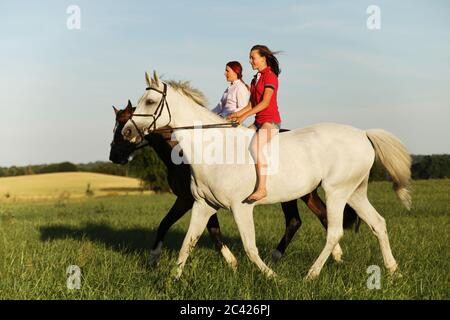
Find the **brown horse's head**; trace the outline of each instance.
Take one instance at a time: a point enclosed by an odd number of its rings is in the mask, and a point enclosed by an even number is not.
[[[116,122],[113,133],[114,133],[113,140],[111,144],[110,156],[109,158],[113,163],[120,164],[127,164],[129,158],[135,149],[135,145],[131,143],[124,139],[121,133],[122,130],[127,121],[130,119],[134,110],[129,99],[128,104],[125,109],[119,110],[113,106],[116,118]]]

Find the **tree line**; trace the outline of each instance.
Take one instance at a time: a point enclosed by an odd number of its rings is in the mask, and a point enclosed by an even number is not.
[[[130,177],[141,179],[144,186],[150,189],[158,191],[169,191],[170,189],[166,180],[166,169],[164,165],[160,160],[154,150],[149,148],[145,148],[137,151],[130,162],[126,165],[119,165],[108,162],[100,161],[83,164],[76,164],[69,162],[65,162],[50,164],[34,165],[24,166],[0,167],[0,177],[6,177],[59,172],[90,172]],[[450,178],[450,154],[443,154],[441,155],[413,155],[412,178],[416,180],[423,179],[439,179]],[[379,181],[388,180],[389,177],[383,166],[377,161],[371,170],[370,181]]]

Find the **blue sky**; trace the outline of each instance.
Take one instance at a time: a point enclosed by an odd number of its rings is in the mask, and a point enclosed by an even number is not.
[[[189,80],[209,98],[211,108],[216,104],[226,86],[223,71],[226,61],[240,60],[244,67],[244,79],[249,82],[253,74],[248,61],[249,49],[255,44],[267,44],[271,49],[284,51],[279,57],[282,70],[279,80],[279,105],[284,128],[296,128],[319,122],[340,122],[363,128],[383,128],[396,134],[414,154],[450,153],[450,18],[450,1],[442,1],[210,1],[41,1],[37,2],[0,0],[0,166],[22,165],[65,161],[84,162],[108,159],[114,119],[111,105],[123,106],[129,97],[135,103],[144,91],[144,71],[156,69],[168,79]],[[373,4],[381,8],[381,29],[375,31],[366,29],[367,7]],[[67,30],[68,5],[78,5],[81,10],[81,30]]]

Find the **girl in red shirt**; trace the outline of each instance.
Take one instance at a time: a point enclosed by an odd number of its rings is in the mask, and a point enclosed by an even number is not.
[[[269,142],[274,135],[277,134],[281,124],[281,120],[277,103],[278,77],[280,72],[279,63],[274,53],[267,46],[261,45],[254,45],[250,52],[250,63],[253,69],[258,71],[251,83],[250,93],[251,95],[250,100],[247,106],[241,110],[230,115],[229,119],[237,121],[242,124],[248,116],[255,115],[255,122],[249,127],[257,130],[252,145],[253,156],[256,160],[257,180],[256,190],[246,199],[249,201],[256,201],[262,199],[267,195],[266,186],[266,174],[267,164],[261,150],[264,145]]]

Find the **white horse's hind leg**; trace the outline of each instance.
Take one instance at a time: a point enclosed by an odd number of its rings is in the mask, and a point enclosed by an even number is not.
[[[271,277],[276,275],[262,260],[259,256],[258,250],[256,246],[255,232],[253,216],[253,206],[248,204],[240,204],[232,207],[233,215],[239,230],[245,251],[250,260],[258,266],[258,267],[266,276]]]
[[[180,251],[177,263],[176,279],[179,279],[181,276],[187,259],[191,251],[195,246],[202,233],[206,227],[208,220],[216,211],[216,209],[210,206],[203,201],[195,201],[192,208],[191,218],[189,228],[183,242],[182,247]]]
[[[231,267],[233,271],[236,271],[237,269],[237,261],[235,257],[226,245],[223,245],[222,250],[221,248],[221,253],[230,267]]]
[[[340,243],[336,244],[333,250],[332,251],[332,256],[334,260],[338,263],[342,263],[343,262],[342,258],[343,252],[339,244]]]
[[[355,210],[361,219],[367,223],[379,241],[380,246],[382,253],[385,266],[392,275],[397,269],[397,264],[392,254],[388,237],[385,220],[376,210],[369,201],[367,197],[367,178],[357,189],[349,199],[349,203]]]
[[[347,201],[347,197],[342,196],[342,192],[335,192],[327,195],[327,216],[328,220],[327,237],[325,246],[319,256],[310,269],[307,275],[306,279],[309,280],[316,278],[319,274],[329,256],[338,244],[344,233],[343,228],[343,212],[345,205]]]

